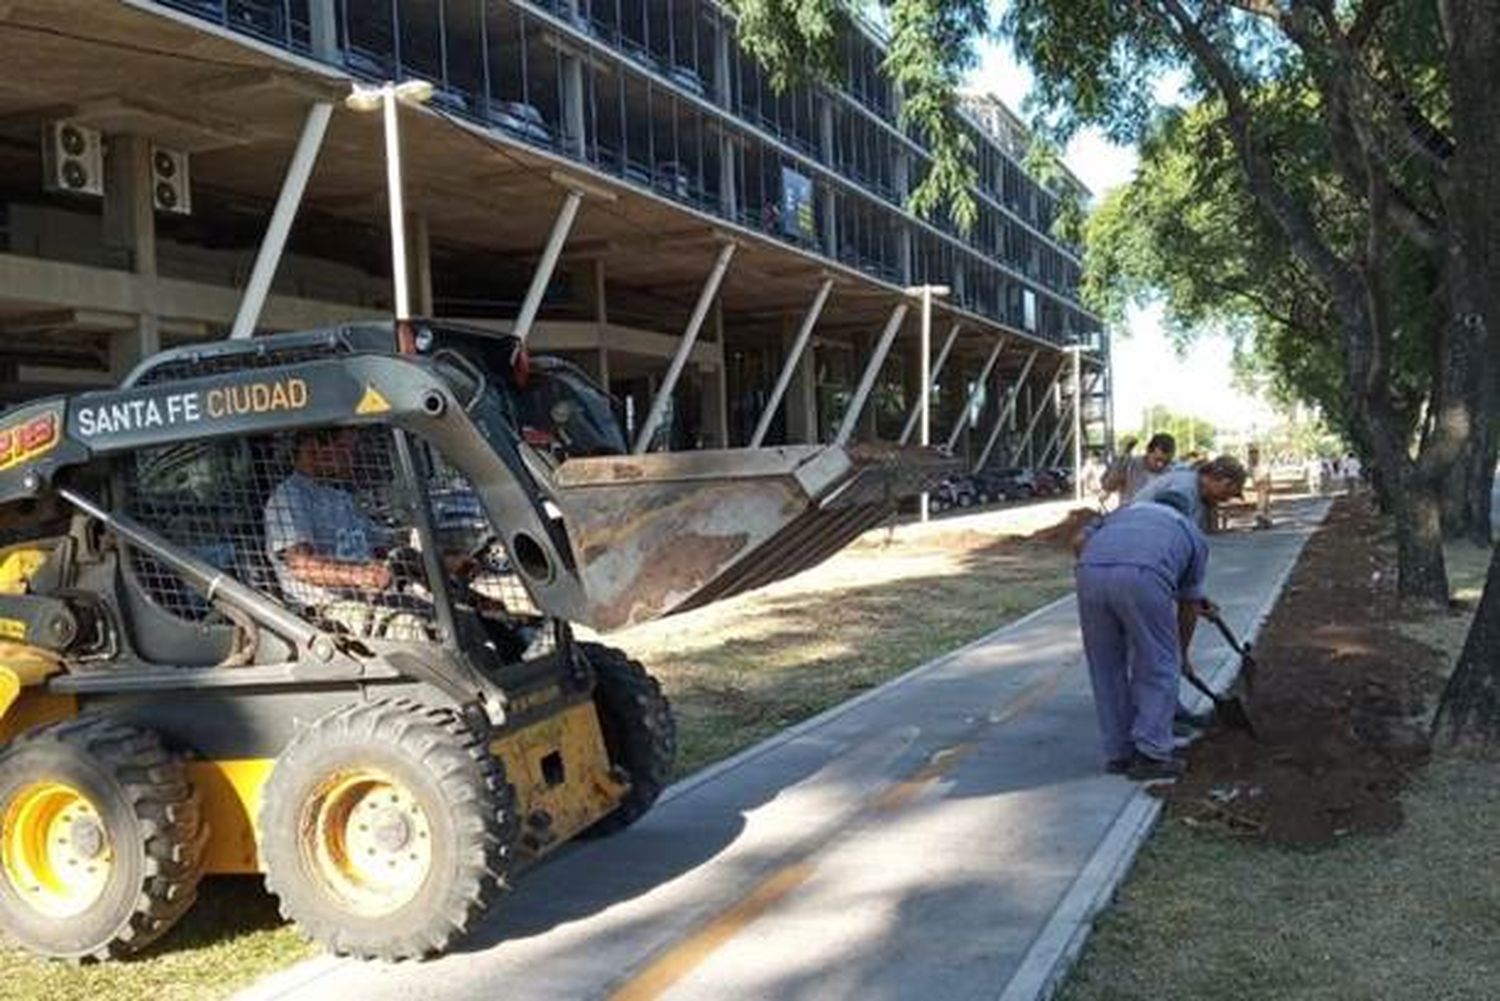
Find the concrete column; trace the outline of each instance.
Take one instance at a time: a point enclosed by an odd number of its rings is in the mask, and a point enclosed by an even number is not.
[[[106,154],[106,192],[103,210],[103,237],[105,244],[128,252],[131,271],[136,275],[140,290],[141,312],[137,315],[134,329],[113,334],[110,345],[112,375],[120,378],[139,360],[160,350],[160,320],[157,303],[157,265],[155,219],[150,158],[151,144],[145,136],[118,134],[109,136]]]
[[[786,435],[785,439],[788,444],[817,443],[818,421],[815,377],[815,361],[816,341],[803,353],[793,373],[784,401]],[[789,319],[782,332],[783,352],[791,351],[796,339],[796,325]]]
[[[823,224],[821,237],[824,254],[831,258],[838,258],[838,239],[836,213],[838,197],[833,185],[820,185],[823,204]],[[831,168],[835,162],[835,133],[832,101],[824,99],[819,108],[820,149],[823,163]]]
[[[739,153],[737,145],[729,135],[721,133],[718,140],[720,153],[719,210],[726,218],[735,219],[738,215],[738,185],[736,163]],[[714,79],[714,100],[721,106],[727,108],[732,107],[733,71],[731,56],[732,41],[727,31],[720,30],[715,40]]]
[[[312,51],[315,58],[327,62],[336,62],[339,57],[336,0],[309,0],[309,21]]]
[[[898,250],[897,264],[901,277],[901,283],[908,286],[913,283],[913,261],[912,232],[910,226],[902,221],[897,240]]]
[[[581,157],[585,149],[585,96],[583,60],[576,54],[565,50],[562,55],[562,69],[561,76],[563,125],[565,130],[564,145],[569,152]]]
[[[413,297],[412,308],[415,316],[432,317],[434,310],[429,217],[420,212],[409,212],[407,216],[409,279]]]
[[[602,258],[593,258],[589,263],[589,303],[596,323],[599,327],[602,341],[603,330],[608,323],[605,264]]]
[[[701,429],[702,445],[706,448],[728,448],[727,385],[726,365],[721,364],[710,368],[700,368]]]

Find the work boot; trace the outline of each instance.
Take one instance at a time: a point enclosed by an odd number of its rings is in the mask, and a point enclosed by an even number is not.
[[[1137,752],[1128,765],[1125,772],[1128,778],[1134,781],[1145,782],[1175,780],[1181,777],[1186,771],[1186,762],[1174,756],[1164,759],[1156,758]]]
[[[1133,757],[1128,756],[1120,758],[1112,758],[1108,760],[1105,765],[1105,771],[1109,774],[1125,774],[1128,770],[1133,761]]]

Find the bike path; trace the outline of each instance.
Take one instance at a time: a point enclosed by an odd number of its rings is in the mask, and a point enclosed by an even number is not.
[[[738,1001],[742,999],[1026,999],[1048,996],[1155,819],[1160,803],[1123,778],[1102,774],[1074,600],[1070,596],[672,786],[642,822],[614,838],[572,845],[517,879],[515,889],[456,952],[429,962],[391,965],[320,957],[273,976],[240,995],[246,1001],[433,999]],[[1214,536],[1208,591],[1243,636],[1257,628],[1328,503],[1310,501],[1278,505],[1276,529]],[[1214,684],[1227,684],[1235,662],[1216,630],[1201,628],[1194,660]]]

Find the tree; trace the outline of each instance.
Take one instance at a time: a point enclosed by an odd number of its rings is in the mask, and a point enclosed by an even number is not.
[[[1468,739],[1490,746],[1500,743],[1500,547],[1495,547],[1487,574],[1487,579],[1473,623],[1458,661],[1445,686],[1433,724],[1434,732],[1452,743]]]
[[[1493,474],[1496,401],[1500,394],[1500,281],[1500,11],[1495,0],[1013,0],[1001,24],[1038,77],[1040,106],[1050,110],[1059,135],[1082,123],[1098,123],[1118,142],[1144,137],[1161,110],[1153,88],[1165,72],[1182,71],[1198,104],[1211,104],[1258,224],[1284,246],[1287,279],[1304,283],[1332,348],[1342,404],[1338,414],[1377,470],[1396,513],[1400,587],[1405,595],[1444,599],[1448,588],[1441,547],[1441,490],[1456,466],[1469,463],[1466,491],[1474,499]],[[972,164],[952,93],[962,72],[974,63],[973,39],[989,25],[985,0],[882,0],[892,36],[886,67],[903,92],[902,121],[923,130],[935,155],[910,203],[928,215],[945,206],[961,227],[973,219]],[[774,81],[837,75],[837,39],[850,17],[839,0],[729,0],[743,45],[771,69]],[[1435,261],[1445,318],[1432,340],[1432,388],[1413,441],[1393,361],[1405,346],[1434,332],[1405,329],[1397,318],[1407,303],[1390,278],[1411,246]],[[1285,155],[1275,124],[1295,94],[1316,112],[1327,170],[1317,173],[1322,189],[1306,190],[1307,171]],[[1480,668],[1465,675],[1500,687],[1492,628],[1473,643]],[[1498,588],[1493,563],[1485,598]]]
[[[1443,51],[1433,7],[1377,0],[1137,0],[1015,0],[1003,24],[1037,74],[1041,103],[1056,110],[1055,125],[1100,124],[1119,139],[1146,136],[1160,111],[1151,86],[1162,72],[1181,71],[1198,103],[1211,113],[1257,216],[1294,259],[1295,270],[1330,308],[1344,419],[1352,436],[1379,471],[1397,519],[1399,583],[1403,595],[1441,601],[1448,596],[1442,549],[1442,489],[1454,466],[1470,455],[1490,422],[1482,301],[1476,301],[1470,250],[1454,234],[1457,205],[1448,162],[1455,159],[1455,140],[1438,127],[1450,102],[1441,69]],[[1415,249],[1438,276],[1444,320],[1434,330],[1413,329],[1401,321],[1408,301],[1390,279],[1406,272]],[[1397,355],[1413,339],[1430,339],[1433,378],[1415,444],[1410,412],[1402,406]],[[1315,116],[1316,133],[1289,144],[1283,127],[1296,124],[1301,105]],[[1327,167],[1309,172],[1304,150],[1312,143]],[[1477,5],[1494,0],[1453,0],[1454,4]]]
[[[1089,220],[1083,294],[1111,322],[1119,323],[1128,306],[1158,299],[1164,304],[1167,329],[1180,343],[1207,329],[1234,338],[1242,371],[1269,376],[1273,398],[1314,403],[1344,438],[1354,437],[1345,413],[1337,318],[1317,284],[1275,229],[1267,225],[1245,184],[1232,149],[1220,132],[1221,107],[1211,101],[1160,116],[1143,142],[1136,180],[1107,197]],[[1289,90],[1265,118],[1287,160],[1295,158],[1298,191],[1322,216],[1349,212],[1320,155],[1319,126],[1308,102]],[[1386,277],[1401,327],[1431,332],[1444,320],[1431,295],[1433,280],[1423,254],[1409,248],[1393,256]],[[1426,402],[1431,373],[1431,351],[1428,337],[1405,338],[1393,352],[1388,395],[1409,436],[1414,433]]]
[[[1133,431],[1122,432],[1119,436],[1122,440],[1127,437],[1134,437],[1143,449],[1154,433],[1167,433],[1172,435],[1176,444],[1178,457],[1184,457],[1192,451],[1207,453],[1214,450],[1218,432],[1214,424],[1206,419],[1184,413],[1177,413],[1164,406],[1156,405],[1149,408],[1145,416],[1145,425]]]
[[[1494,0],[1439,0],[1447,75],[1451,82],[1455,152],[1450,197],[1458,210],[1457,232],[1463,248],[1460,258],[1468,283],[1479,298],[1475,336],[1486,344],[1487,357],[1494,359],[1500,351],[1500,61],[1494,57],[1500,46],[1500,5]],[[1486,584],[1462,653],[1441,697],[1437,721],[1450,741],[1472,738],[1491,746],[1500,743],[1500,551],[1498,547],[1491,557]],[[1483,388],[1491,416],[1486,428],[1490,443],[1479,461],[1487,463],[1486,474],[1495,468],[1495,439],[1500,436],[1493,416],[1500,389],[1500,364],[1492,364]]]

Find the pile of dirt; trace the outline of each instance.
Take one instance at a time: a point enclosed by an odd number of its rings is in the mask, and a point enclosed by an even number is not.
[[[1293,847],[1323,847],[1349,834],[1390,831],[1403,820],[1399,795],[1411,771],[1425,762],[1428,754],[1424,710],[1438,692],[1443,660],[1435,651],[1402,635],[1396,626],[1401,614],[1396,597],[1393,545],[1388,527],[1361,500],[1337,502],[1322,530],[1309,541],[1276,608],[1255,644],[1255,684],[1247,699],[1259,739],[1216,728],[1191,748],[1187,778],[1163,792],[1174,816],[1186,822]]]
[[[1052,545],[1071,546],[1078,533],[1087,525],[1100,517],[1100,512],[1095,509],[1080,507],[1072,510],[1060,521],[1050,526],[1038,530],[1025,537],[1029,541]]]

